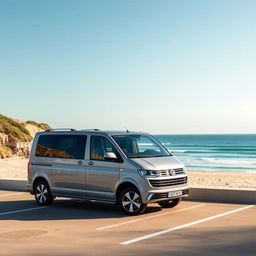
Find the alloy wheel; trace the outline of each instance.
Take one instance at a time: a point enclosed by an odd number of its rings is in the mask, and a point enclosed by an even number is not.
[[[139,210],[141,206],[141,202],[139,194],[133,191],[128,191],[130,192],[125,193],[122,199],[122,205],[125,210],[130,213],[133,213]]]
[[[41,183],[40,182],[36,188],[36,197],[38,201],[42,204],[44,204],[47,200],[48,194],[47,187],[43,184]]]

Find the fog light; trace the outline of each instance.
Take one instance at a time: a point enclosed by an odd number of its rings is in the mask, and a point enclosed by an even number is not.
[[[147,201],[151,200],[154,194],[149,194],[147,198]]]

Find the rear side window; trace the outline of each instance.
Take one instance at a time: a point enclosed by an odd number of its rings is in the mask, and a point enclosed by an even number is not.
[[[39,138],[36,148],[36,152],[35,155],[39,157],[64,158],[71,159],[84,159],[85,151],[86,140],[86,136],[84,135],[41,135]]]

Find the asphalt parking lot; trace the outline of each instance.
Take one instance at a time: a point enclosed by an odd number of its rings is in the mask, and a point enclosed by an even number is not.
[[[46,207],[39,207],[36,203],[33,196],[27,193],[0,190],[0,255],[6,256],[11,255],[105,255],[139,255],[143,256],[160,255],[225,255],[246,255],[251,256],[256,255],[256,209],[255,205],[210,203],[190,201],[183,201],[176,207],[172,209],[162,209],[156,204],[150,205],[146,213],[139,216],[128,217],[117,208],[110,205],[95,204],[79,200],[59,198],[55,200],[53,205]]]

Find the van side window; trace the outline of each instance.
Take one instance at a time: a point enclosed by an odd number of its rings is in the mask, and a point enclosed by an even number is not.
[[[86,140],[86,136],[84,135],[41,135],[39,138],[36,148],[36,152],[35,155],[39,157],[64,158],[71,159],[84,159],[85,151]]]
[[[113,153],[117,156],[116,157],[120,159],[121,157],[115,148],[110,141],[106,138],[102,136],[91,136],[90,153],[90,159],[93,160],[111,161],[115,161],[115,159],[110,159],[107,157],[107,153]]]

